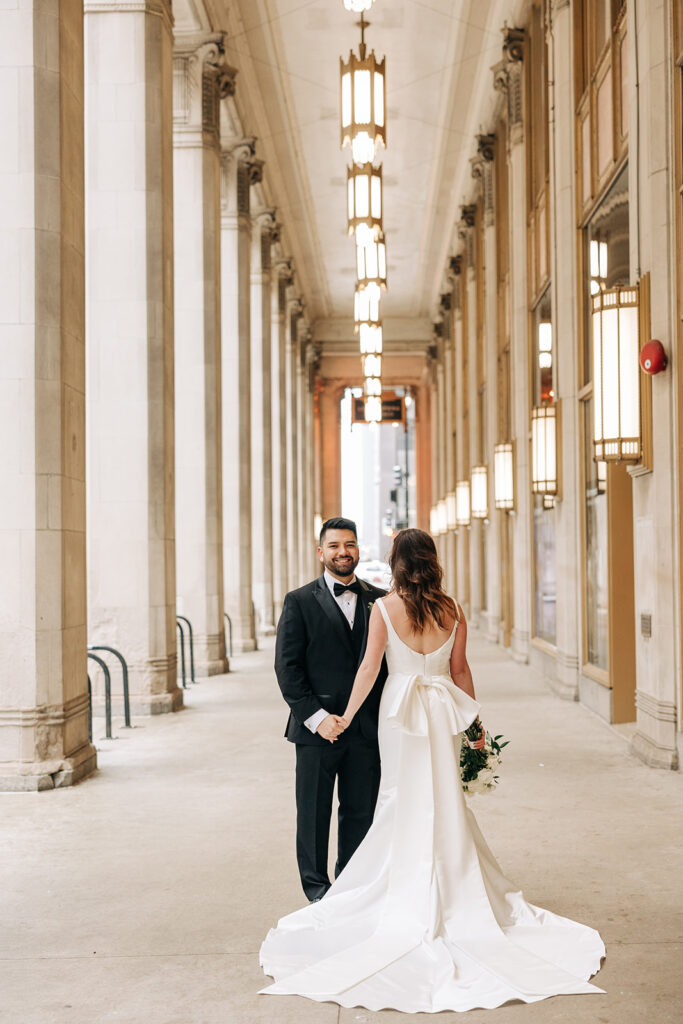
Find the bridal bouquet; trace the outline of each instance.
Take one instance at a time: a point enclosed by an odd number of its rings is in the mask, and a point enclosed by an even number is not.
[[[460,764],[461,776],[463,791],[468,794],[487,793],[493,791],[498,781],[497,769],[502,762],[500,755],[502,748],[507,745],[509,741],[500,742],[502,735],[492,736],[488,731],[485,735],[485,746],[480,749],[474,749],[464,741],[461,749]],[[482,736],[483,728],[478,719],[465,731],[465,737],[474,742]]]

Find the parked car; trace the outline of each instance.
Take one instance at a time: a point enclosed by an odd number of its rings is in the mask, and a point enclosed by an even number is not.
[[[368,560],[364,561],[360,561],[356,569],[356,576],[367,582],[386,590],[389,590],[391,586],[391,571],[389,565],[385,562],[378,560]]]

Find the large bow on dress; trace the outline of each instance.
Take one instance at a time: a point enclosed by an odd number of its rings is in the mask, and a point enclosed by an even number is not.
[[[449,677],[444,675],[434,675],[414,674],[407,677],[406,683],[398,689],[396,698],[388,710],[388,719],[394,722],[405,732],[412,735],[423,736],[428,735],[428,701],[437,699],[442,705],[450,731],[455,735],[462,732],[476,719],[481,705],[461,689],[455,685]]]

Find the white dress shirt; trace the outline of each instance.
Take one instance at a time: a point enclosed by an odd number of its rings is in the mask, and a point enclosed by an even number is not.
[[[344,615],[351,629],[353,628],[357,599],[357,594],[347,590],[337,597],[334,593],[334,583],[341,582],[325,569],[323,576],[332,596]],[[312,732],[316,733],[319,725],[330,713],[322,708],[304,721],[304,725]],[[355,574],[348,583],[353,583],[356,579]]]

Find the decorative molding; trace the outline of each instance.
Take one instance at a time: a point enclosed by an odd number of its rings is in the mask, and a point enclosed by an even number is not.
[[[526,37],[524,29],[510,28],[506,24],[503,28],[503,59],[492,67],[494,79],[493,85],[495,90],[504,94],[507,99],[507,108],[511,142],[516,143],[522,140],[523,122],[523,85],[522,64],[524,56]]]
[[[170,3],[165,0],[134,0],[134,2],[120,2],[116,1],[109,3],[104,0],[87,0],[84,4],[84,14],[144,14],[161,18],[169,32],[173,33],[174,20]]]
[[[652,695],[648,694],[641,690],[636,689],[636,709],[658,721],[673,723],[677,723],[677,708],[675,703],[666,701],[662,701]]]
[[[51,705],[44,705],[33,708],[0,708],[0,726],[18,726],[22,728],[51,727],[61,727],[71,720],[87,713],[89,704],[89,694],[85,692],[61,704]]]
[[[475,226],[476,204],[469,204],[461,206],[461,219],[466,227],[471,228]]]

